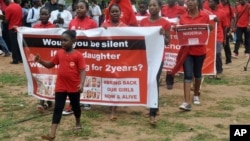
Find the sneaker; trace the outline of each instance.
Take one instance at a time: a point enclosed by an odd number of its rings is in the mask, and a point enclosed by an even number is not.
[[[238,58],[238,54],[234,53],[232,55],[233,58]]]
[[[185,102],[183,103],[181,104],[183,105],[180,105],[179,109],[186,111],[191,111],[191,105]]]
[[[1,51],[0,49],[0,55],[4,54],[3,53],[2,49]]]
[[[83,108],[86,110],[90,110],[91,109],[91,105],[87,104],[83,104]]]
[[[192,102],[196,105],[200,105],[199,96],[194,96],[194,101]]]
[[[73,114],[73,111],[71,110],[64,110],[62,113],[62,115],[68,115]]]

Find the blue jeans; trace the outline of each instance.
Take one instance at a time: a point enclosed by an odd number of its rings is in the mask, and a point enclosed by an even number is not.
[[[6,44],[6,43],[2,37],[0,37],[0,46],[1,46],[4,53],[6,54],[10,54],[10,52]]]
[[[196,56],[192,55],[188,55],[183,65],[184,71],[184,81],[187,82],[192,82],[193,77],[195,77],[197,79],[201,79],[202,77],[202,69],[204,60],[206,56],[205,53],[204,55]]]

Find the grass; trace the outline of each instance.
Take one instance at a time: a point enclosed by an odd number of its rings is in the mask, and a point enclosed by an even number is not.
[[[57,135],[59,141],[77,140],[111,140],[152,141],[173,141],[183,139],[189,141],[209,141],[213,140],[220,141],[224,141],[229,140],[228,129],[230,123],[224,123],[216,122],[209,126],[197,124],[189,121],[213,119],[214,121],[224,119],[230,120],[234,119],[239,122],[247,122],[250,114],[239,110],[239,108],[249,108],[250,104],[250,99],[243,94],[249,92],[250,90],[247,86],[250,82],[250,77],[248,77],[233,79],[227,76],[227,78],[220,80],[205,79],[204,87],[225,85],[230,87],[240,83],[242,94],[236,97],[224,97],[218,99],[208,94],[215,92],[205,88],[201,97],[211,104],[206,106],[206,102],[200,106],[195,106],[193,111],[189,112],[181,112],[175,107],[177,107],[182,96],[176,93],[169,95],[166,91],[159,101],[161,112],[157,126],[150,126],[148,118],[145,118],[145,110],[143,111],[128,107],[122,108],[118,108],[118,120],[114,122],[109,121],[110,110],[108,106],[92,106],[91,110],[82,112],[82,117],[81,122],[84,130],[78,131],[73,130],[74,124],[74,117],[72,116],[63,117]],[[16,89],[26,86],[27,82],[25,76],[16,74],[6,73],[2,73],[0,76],[0,109],[1,113],[0,120],[0,140],[6,141],[10,140],[27,141],[40,140],[39,136],[42,134],[47,134],[51,123],[52,111],[47,112],[43,114],[39,114],[35,109],[37,102],[34,97],[30,97],[26,92],[15,90]],[[177,76],[176,83],[182,83],[182,78],[178,77]],[[10,94],[10,93],[13,88],[15,91]],[[15,86],[15,88],[9,87],[11,86]]]

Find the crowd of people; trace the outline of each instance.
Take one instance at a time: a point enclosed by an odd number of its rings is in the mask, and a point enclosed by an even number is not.
[[[162,30],[159,33],[163,35],[166,45],[170,44],[170,33],[171,25],[166,18],[179,18],[179,25],[200,24],[210,24],[209,15],[216,15],[214,21],[218,23],[216,46],[216,78],[220,79],[223,69],[222,50],[224,47],[225,55],[225,64],[232,64],[232,57],[236,59],[239,55],[239,47],[244,44],[245,50],[245,57],[249,58],[250,50],[250,7],[247,0],[239,0],[232,6],[228,0],[185,0],[167,0],[167,3],[163,0],[110,0],[108,4],[103,0],[99,3],[95,0],[72,0],[72,2],[67,8],[64,0],[55,0],[45,1],[41,0],[23,1],[4,0],[4,4],[1,0],[0,23],[3,23],[1,30],[4,36],[0,32],[0,45],[5,57],[12,55],[12,59],[11,64],[18,64],[22,62],[17,40],[17,27],[25,26],[35,28],[62,28],[69,29],[62,34],[62,51],[58,52],[51,62],[42,60],[38,55],[35,60],[44,66],[50,68],[60,63],[57,57],[67,54],[72,54],[73,58],[80,54],[71,47],[76,37],[75,30],[86,30],[101,27],[107,28],[112,27],[137,26],[145,27],[152,26],[161,26]],[[190,111],[192,108],[191,103],[198,105],[201,103],[199,98],[202,79],[202,69],[203,63],[206,57],[206,48],[203,44],[198,46],[189,46],[181,47],[180,52],[177,57],[177,67],[183,66],[184,74],[183,88],[184,96],[184,101],[179,108],[185,111]],[[80,98],[79,94],[82,90],[85,77],[84,60],[80,59],[83,64],[77,64],[77,69],[82,71],[76,76],[67,76],[70,78],[78,80],[79,84],[70,85],[64,83],[63,79],[57,79],[55,94],[55,105],[51,130],[50,134],[41,138],[48,140],[53,140],[56,134],[56,130],[61,118],[65,104],[66,97],[69,96],[71,103],[67,107],[66,114],[70,113],[74,113],[76,120],[76,128],[81,129],[80,120],[81,111],[80,108]],[[166,79],[167,88],[172,90],[174,82],[174,77],[175,73],[167,70]],[[154,126],[156,123],[156,116],[159,108],[150,108],[149,112],[150,122]],[[52,103],[47,101],[40,101],[38,109],[42,111],[52,106]],[[111,120],[116,120],[116,106],[111,106]],[[235,41],[235,45],[232,53],[230,43],[232,39],[232,33],[234,33]],[[159,88],[159,81],[162,68],[162,64],[156,78]],[[141,21],[137,21],[136,16],[145,16]],[[59,70],[58,74],[63,78],[65,73]],[[191,97],[191,90],[195,91],[192,99]],[[90,109],[90,105],[85,105],[86,109]],[[212,25],[209,30],[213,30]],[[67,87],[72,85],[72,88]],[[192,89],[192,82],[194,83]]]

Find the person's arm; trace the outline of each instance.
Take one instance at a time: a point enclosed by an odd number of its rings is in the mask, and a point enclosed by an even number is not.
[[[69,26],[69,24],[72,19],[72,15],[69,11],[65,11],[65,12],[67,15],[67,16],[64,20],[63,27],[68,28]]]
[[[37,21],[34,17],[36,17],[34,15],[35,13],[33,12],[35,12],[33,8],[31,8],[28,12],[27,18],[26,21],[28,23],[33,23]],[[32,18],[32,16],[33,16],[33,17]]]
[[[83,92],[83,89],[86,76],[86,72],[85,69],[81,69],[83,70],[80,70],[80,78],[81,78],[79,86],[78,85],[79,90],[78,90],[80,93]]]
[[[47,68],[51,68],[55,66],[55,64],[53,62],[49,61],[45,61],[41,59],[39,55],[36,55],[34,59],[34,61],[39,63],[45,67]]]
[[[101,16],[102,14],[102,12],[99,6],[97,6],[98,11],[97,14],[98,12],[97,16]]]

